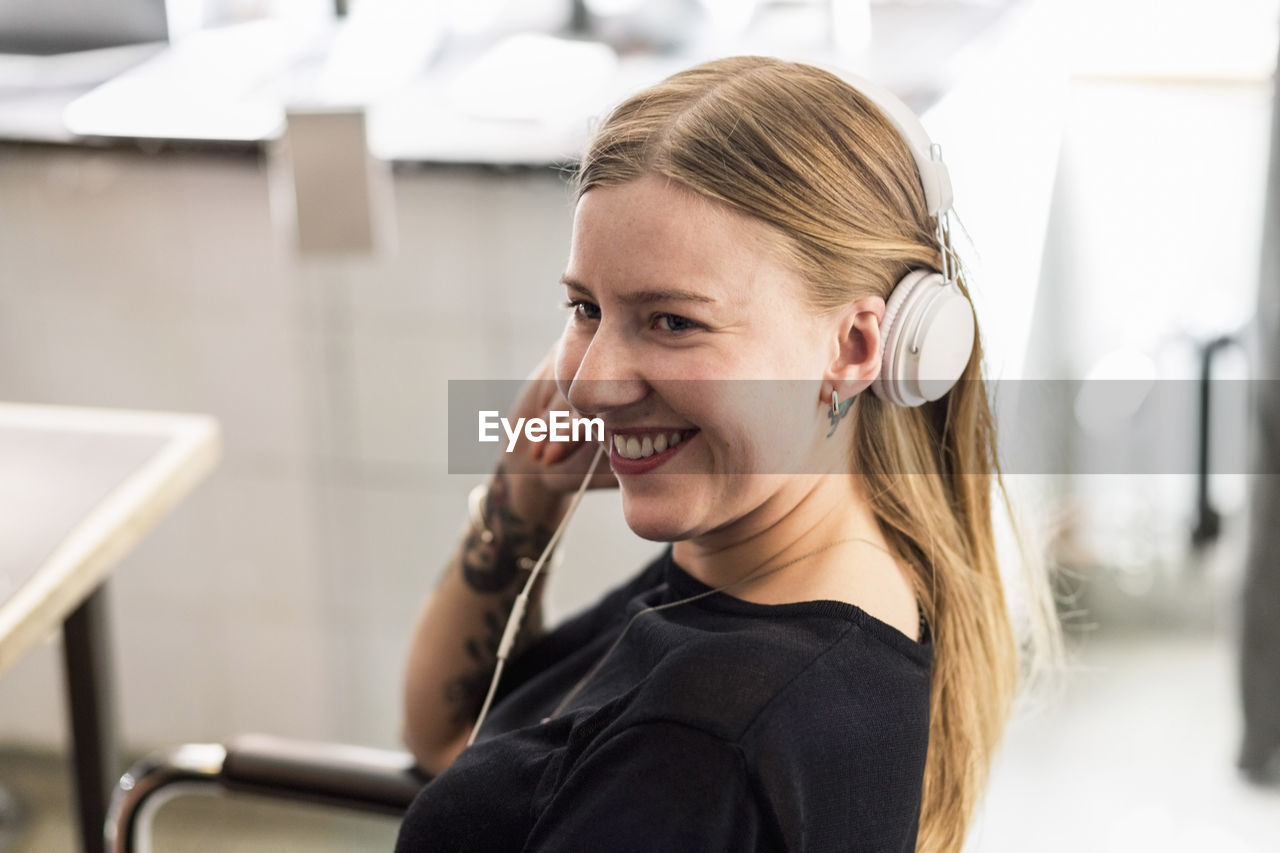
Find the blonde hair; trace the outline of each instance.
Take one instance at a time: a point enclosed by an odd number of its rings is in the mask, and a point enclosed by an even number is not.
[[[832,74],[810,66],[759,57],[739,57],[710,62],[675,75],[617,106],[594,136],[577,174],[577,194],[657,174],[774,227],[780,250],[807,283],[815,311],[835,310],[869,294],[887,298],[894,285],[912,268],[941,269],[941,256],[914,161],[901,137],[870,100]],[[968,366],[956,387],[941,399],[917,408],[899,408],[863,393],[854,409],[852,465],[886,538],[909,565],[915,590],[935,638],[930,730],[916,850],[928,853],[960,851],[1007,719],[1018,682],[1018,650],[1004,597],[993,532],[992,488],[995,483],[1012,512],[998,466],[995,427],[981,374],[982,341],[976,337]]]

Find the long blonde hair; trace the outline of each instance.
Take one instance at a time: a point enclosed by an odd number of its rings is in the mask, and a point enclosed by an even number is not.
[[[896,131],[869,100],[832,74],[810,66],[755,56],[713,61],[675,75],[618,105],[596,133],[577,172],[577,194],[657,174],[773,226],[780,250],[807,283],[815,311],[835,310],[869,294],[885,297],[908,270],[921,267],[940,269],[941,257],[913,158]],[[917,848],[927,853],[960,851],[1004,727],[1018,682],[1019,657],[998,567],[992,516],[993,484],[1009,504],[998,466],[995,427],[981,373],[982,349],[979,335],[960,383],[939,401],[904,409],[862,393],[853,411],[853,467],[886,538],[909,565],[915,590],[935,638],[931,718]]]

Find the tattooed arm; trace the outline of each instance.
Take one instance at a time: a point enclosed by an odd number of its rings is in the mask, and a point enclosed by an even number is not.
[[[403,739],[423,770],[433,775],[443,771],[463,748],[486,694],[494,669],[498,643],[514,602],[528,578],[528,569],[541,553],[567,506],[563,495],[548,491],[532,476],[510,476],[501,466],[493,475],[481,514],[493,537],[489,543],[468,523],[461,541],[433,595],[423,607],[415,629],[405,677]],[[523,626],[511,655],[513,659],[542,633],[542,590],[546,578],[545,569],[531,592]]]
[[[529,575],[520,562],[536,560],[566,512],[597,448],[594,442],[543,444],[520,438],[493,475],[481,513],[486,528],[494,535],[490,542],[469,524],[436,589],[421,611],[413,635],[405,673],[403,740],[425,771],[434,775],[444,770],[464,747],[488,689],[494,669],[497,647],[513,604]],[[547,417],[548,411],[571,408],[556,387],[553,367],[554,347],[536,368],[512,407],[511,417]],[[545,569],[530,595],[524,623],[511,654],[512,660],[542,633],[542,588],[547,577]],[[591,481],[596,488],[617,484],[606,465]]]

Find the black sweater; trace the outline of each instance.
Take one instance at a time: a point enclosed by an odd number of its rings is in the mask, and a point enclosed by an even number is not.
[[[832,600],[763,606],[720,593],[639,617],[605,664],[565,710],[547,722],[541,722],[601,657],[636,611],[710,589],[673,562],[670,547],[642,572],[531,645],[505,672],[493,708],[476,742],[417,796],[401,827],[396,853],[415,851],[615,851],[875,851],[914,852],[928,735],[932,644],[927,632],[919,643],[853,605]]]

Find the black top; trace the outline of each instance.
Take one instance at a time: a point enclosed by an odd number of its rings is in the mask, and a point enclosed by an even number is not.
[[[420,793],[405,817],[395,850],[406,851],[645,851],[914,851],[928,736],[932,643],[926,628],[921,644],[849,603],[824,600],[777,605],[752,604],[722,592],[638,617],[606,663],[561,714],[541,722],[605,653],[635,612],[711,589],[673,562],[671,547],[635,577],[540,639],[510,663],[478,739]]]

